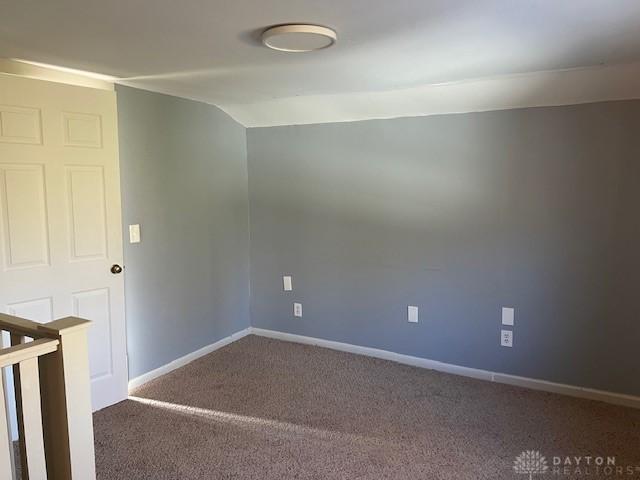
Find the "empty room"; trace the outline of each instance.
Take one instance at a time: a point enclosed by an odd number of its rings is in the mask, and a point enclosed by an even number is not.
[[[431,480],[640,479],[640,1],[625,0],[0,0],[0,480]]]

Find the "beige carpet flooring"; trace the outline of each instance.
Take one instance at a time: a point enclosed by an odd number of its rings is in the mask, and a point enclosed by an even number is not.
[[[552,456],[615,456],[617,466],[639,467],[632,475],[617,476],[593,471],[588,475],[534,475],[534,478],[640,478],[640,411],[445,374],[384,361],[320,348],[249,336],[137,389],[131,399],[94,414],[98,480],[323,479],[526,479],[530,476],[514,474],[513,459],[524,450],[540,450],[552,469]]]

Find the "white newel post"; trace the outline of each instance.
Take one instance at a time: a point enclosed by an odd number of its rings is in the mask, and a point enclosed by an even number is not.
[[[50,480],[95,480],[95,460],[89,362],[87,339],[89,321],[73,317],[68,317],[40,326],[42,330],[57,336],[60,342],[57,352],[40,358],[41,380],[41,388],[43,403],[44,437],[47,467]]]

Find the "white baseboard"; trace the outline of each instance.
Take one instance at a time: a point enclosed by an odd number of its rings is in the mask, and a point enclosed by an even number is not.
[[[177,359],[163,366],[132,379],[128,383],[129,391],[185,365],[201,357],[221,348],[250,334],[251,329],[250,327],[233,334],[218,341]]]
[[[404,364],[438,371],[463,376],[538,390],[636,408],[640,408],[640,397],[587,388],[501,373],[455,365],[423,358],[395,353],[389,351],[299,335],[251,327],[248,333],[260,336],[292,342],[316,346],[393,361]]]
[[[128,384],[129,391],[152,380],[168,373],[250,334],[297,343],[317,346],[391,361],[412,366],[489,381],[598,401],[635,408],[640,408],[640,397],[542,380],[461,366],[384,350],[294,334],[252,327],[248,327],[216,342],[175,360],[159,368],[130,380]]]

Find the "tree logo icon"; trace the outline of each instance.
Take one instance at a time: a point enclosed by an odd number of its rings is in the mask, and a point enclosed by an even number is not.
[[[533,480],[533,475],[538,474],[545,474],[548,470],[546,458],[538,451],[531,450],[522,452],[519,456],[517,456],[514,462],[514,471],[518,474],[529,474],[529,480]]]

